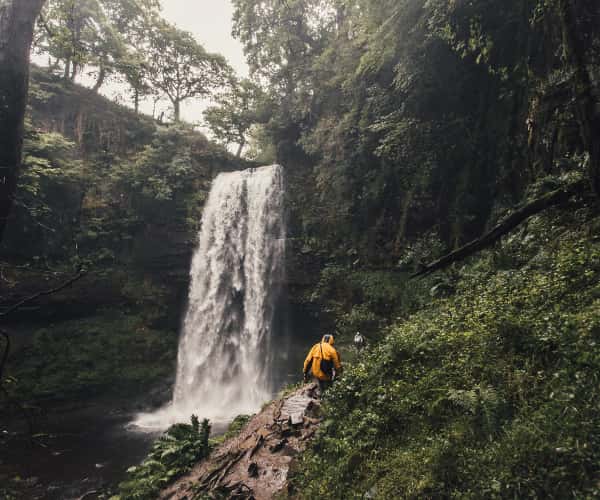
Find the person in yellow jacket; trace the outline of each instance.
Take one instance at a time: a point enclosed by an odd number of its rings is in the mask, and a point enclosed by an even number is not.
[[[337,350],[333,347],[334,343],[334,339],[333,335],[325,335],[320,342],[314,345],[309,352],[304,362],[304,366],[303,370],[304,376],[304,381],[307,382],[311,375],[318,381],[321,392],[330,386],[335,377],[341,373],[343,369],[340,356]]]

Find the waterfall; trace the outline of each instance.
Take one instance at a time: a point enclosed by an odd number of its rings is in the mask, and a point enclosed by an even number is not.
[[[179,345],[176,379],[172,403],[153,414],[140,415],[136,423],[142,427],[165,427],[177,421],[188,421],[191,414],[217,421],[230,418],[241,413],[255,412],[273,393],[271,368],[273,359],[274,320],[284,275],[285,239],[283,170],[278,164],[249,170],[221,174],[214,180],[203,213],[197,248],[191,264],[189,297]]]

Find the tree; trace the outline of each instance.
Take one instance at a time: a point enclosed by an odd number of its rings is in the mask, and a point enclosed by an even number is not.
[[[149,67],[142,52],[137,48],[126,53],[119,63],[119,72],[125,79],[131,90],[131,98],[133,102],[135,112],[139,113],[139,106],[142,99],[155,93],[149,81]]]
[[[80,70],[96,58],[99,63],[104,64],[110,50],[114,50],[118,43],[115,32],[111,29],[105,17],[101,6],[98,0],[50,0],[44,9],[41,19],[41,25],[40,48],[58,61],[62,61],[64,78],[74,81]],[[100,70],[99,79],[101,85],[105,76],[105,70]]]
[[[127,79],[135,83],[139,94],[143,89],[135,75],[139,73],[138,52],[147,46],[147,35],[150,24],[150,19],[158,14],[159,4],[157,0],[50,0],[45,9],[39,27],[39,48],[63,64],[65,78],[72,80],[86,67],[92,68],[97,80],[92,88],[97,93],[109,76],[120,71]]]
[[[600,186],[600,115],[598,111],[597,80],[600,42],[597,26],[600,4],[593,0],[487,0],[452,2],[445,0],[234,0],[234,33],[243,44],[253,78],[266,88],[271,117],[261,130],[276,147],[277,159],[294,171],[303,171],[301,185],[313,186],[303,203],[302,226],[310,239],[327,240],[332,252],[358,249],[366,256],[400,261],[410,240],[431,232],[450,251],[482,234],[503,206],[519,204],[536,183],[549,176],[555,178],[568,174],[572,163],[582,170],[581,152],[589,153],[589,178]],[[214,118],[223,121],[227,116],[222,113]]]
[[[121,36],[124,49],[120,58],[116,63],[116,70],[124,77],[130,88],[135,111],[139,111],[140,100],[155,93],[149,81],[149,65],[146,60],[150,41],[149,34],[153,30],[153,21],[159,17],[160,4],[158,0],[101,0],[108,17],[115,29]]]
[[[581,31],[593,40],[586,31],[578,29],[578,20],[576,4],[590,4],[584,11],[592,22],[596,23],[600,14],[600,8],[597,2],[582,1],[578,2],[570,2],[566,0],[558,0],[557,6],[561,29],[566,62],[573,69],[572,84],[576,105],[576,113],[579,124],[581,139],[589,155],[589,164],[588,171],[591,184],[596,194],[600,197],[600,112],[598,100],[594,97],[593,80],[589,72],[585,55],[590,47],[586,47],[581,35]]]
[[[204,112],[204,117],[216,139],[226,146],[238,144],[237,157],[240,157],[248,139],[248,133],[252,125],[260,120],[258,108],[262,93],[259,87],[248,79],[237,80],[233,79],[226,91],[217,96],[216,101],[218,105],[210,107]]]
[[[29,58],[35,22],[45,0],[0,0],[0,242],[7,223],[13,203],[17,182],[18,173],[21,166],[24,122],[28,90],[29,70]]]
[[[149,62],[149,79],[154,86],[168,97],[173,106],[174,116],[174,121],[179,123],[181,103],[191,98],[210,96],[212,90],[219,87],[224,83],[226,75],[231,72],[224,58],[220,55],[208,53],[193,37],[190,33],[181,30],[161,19],[157,19],[150,37],[149,52],[146,57]]]
[[[288,122],[292,117],[296,120],[301,120],[308,113],[313,102],[313,79],[321,76],[314,74],[312,64],[326,47],[326,26],[333,22],[335,10],[331,8],[332,0],[269,0],[262,2],[251,0],[234,0],[233,35],[242,42],[252,77],[269,89],[271,99],[275,106],[273,123],[277,122],[277,115],[282,114]]]

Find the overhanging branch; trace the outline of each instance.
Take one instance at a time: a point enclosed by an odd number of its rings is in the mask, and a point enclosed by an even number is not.
[[[572,196],[582,192],[588,184],[586,180],[579,180],[553,192],[547,194],[531,202],[516,210],[491,229],[491,230],[478,239],[474,240],[460,248],[422,268],[410,278],[424,277],[436,271],[446,268],[451,264],[462,260],[470,256],[479,251],[491,246],[530,217],[539,213],[551,207],[568,201]]]

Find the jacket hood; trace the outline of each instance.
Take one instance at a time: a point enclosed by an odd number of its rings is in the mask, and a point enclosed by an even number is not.
[[[325,335],[324,335],[322,339],[322,342],[327,343],[332,346],[334,345],[334,336],[329,334]]]

